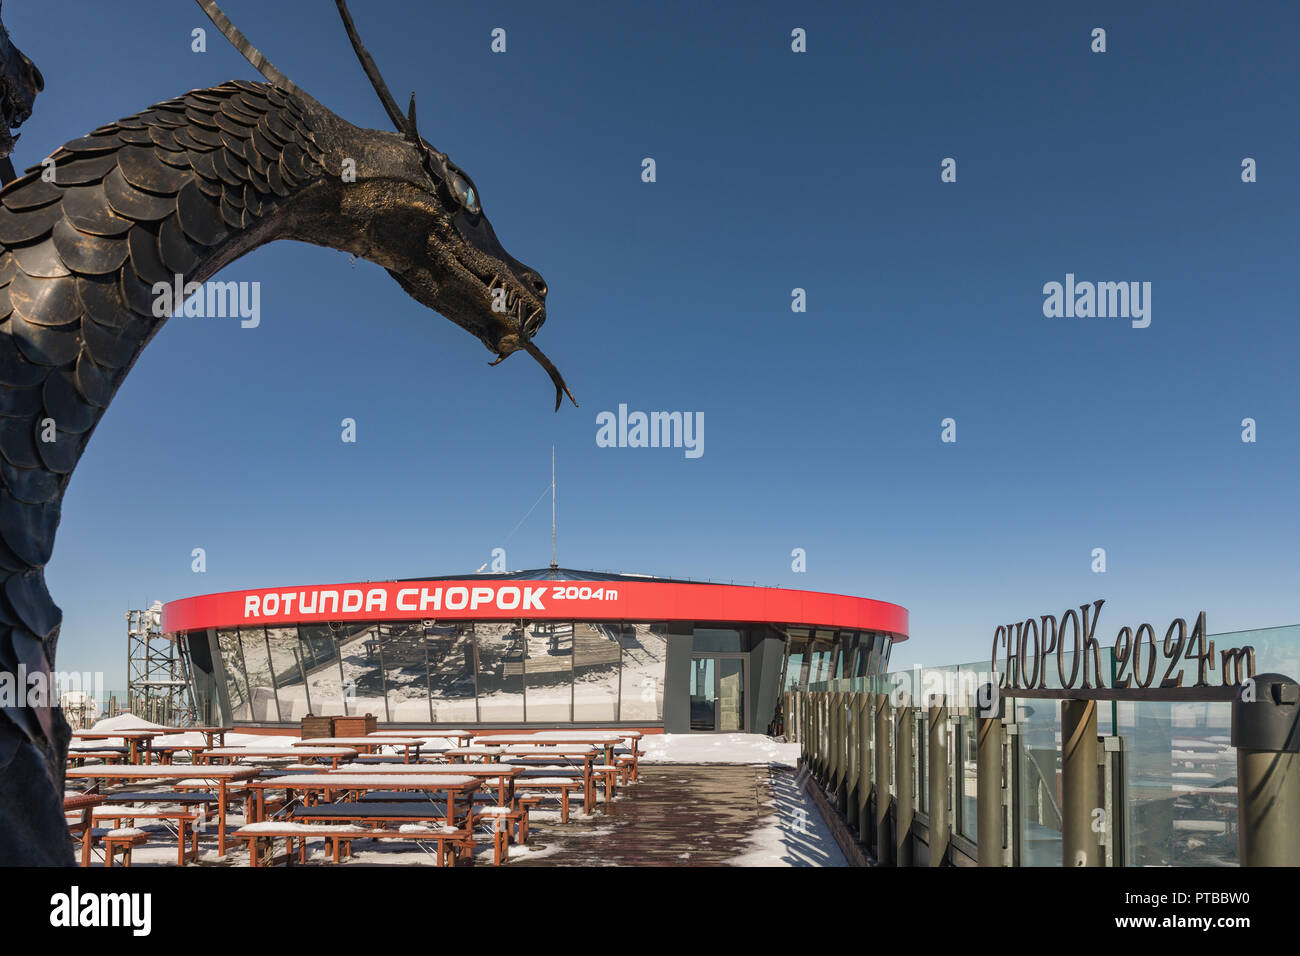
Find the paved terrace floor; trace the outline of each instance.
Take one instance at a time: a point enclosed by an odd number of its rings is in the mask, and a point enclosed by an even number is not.
[[[847,866],[819,813],[798,784],[794,770],[774,765],[694,765],[642,763],[639,783],[623,789],[606,814],[603,806],[588,818],[574,817],[565,825],[544,818],[531,826],[528,852],[511,860],[509,866],[730,866]]]

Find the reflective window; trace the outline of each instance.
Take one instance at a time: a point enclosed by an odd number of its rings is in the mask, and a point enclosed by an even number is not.
[[[380,642],[379,653],[388,705],[388,720],[396,722],[421,722],[429,720],[429,682],[425,625],[421,621],[379,625],[378,632]]]
[[[208,634],[205,629],[184,634],[185,645],[191,665],[192,685],[200,724],[209,724],[220,723],[219,709],[216,703],[216,684],[220,677],[214,671]]]
[[[266,641],[270,655],[271,672],[276,689],[281,721],[296,721],[309,712],[303,668],[301,664],[300,642],[297,626],[266,628]]]
[[[429,621],[426,628],[429,644],[429,683],[433,722],[443,724],[469,723],[478,720],[475,698],[475,669],[474,626],[469,623],[440,623]]]
[[[574,625],[570,622],[536,621],[525,623],[525,693],[526,718],[527,722],[568,722],[571,717],[573,686]]]
[[[253,721],[275,721],[280,720],[267,648],[264,628],[240,628],[240,636],[248,686],[249,700]]]
[[[619,625],[579,622],[573,625],[573,721],[616,721],[620,689],[620,654]]]
[[[337,644],[333,630],[328,624],[312,625],[305,624],[299,626],[300,650],[307,677],[307,695],[311,713],[317,716],[334,716],[343,715],[343,679],[340,669]]]
[[[622,646],[622,664],[619,721],[660,721],[663,715],[663,693],[667,645],[667,626],[662,624],[629,624],[620,626],[620,642]]]
[[[873,633],[864,631],[859,634],[858,650],[855,669],[852,676],[859,677],[864,677],[874,673],[871,669],[872,655],[879,655],[878,638]]]
[[[841,649],[841,653],[836,675],[837,678],[847,678],[855,676],[857,665],[856,661],[859,651],[859,641],[857,631],[839,631],[837,641]]]
[[[478,648],[477,686],[478,690],[478,720],[485,722],[522,722],[524,718],[523,707],[524,644],[522,628],[518,622],[475,622],[473,626]]]
[[[703,653],[734,653],[748,650],[743,635],[738,629],[702,628],[696,627],[694,631],[693,651]]]
[[[218,643],[225,675],[225,681],[231,709],[230,720],[251,720],[251,712],[248,702],[247,686],[238,629],[217,630]]]
[[[345,714],[350,716],[373,715],[382,720],[386,719],[383,677],[380,665],[379,648],[380,643],[378,627],[373,625],[348,624],[338,628],[337,637],[342,673],[342,689]]]
[[[962,770],[960,781],[962,792],[961,808],[962,815],[960,833],[973,841],[977,838],[977,722],[973,716],[962,717]]]
[[[917,806],[919,811],[928,813],[928,770],[929,766],[927,753],[928,741],[928,718],[926,709],[921,709],[916,712],[914,720],[914,731],[916,736],[915,749],[917,768],[916,774],[918,794]]]
[[[810,660],[809,683],[817,683],[831,679],[832,656],[834,649],[833,632],[825,630],[818,630],[815,635]]]
[[[792,628],[787,631],[789,637],[787,648],[787,656],[785,676],[785,689],[789,690],[804,687],[809,683],[810,656],[808,652],[810,637],[810,633],[808,629]]]

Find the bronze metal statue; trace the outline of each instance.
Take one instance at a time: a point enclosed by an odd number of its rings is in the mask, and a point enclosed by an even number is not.
[[[54,151],[52,173],[40,164],[0,191],[0,672],[50,673],[62,615],[47,592],[42,571],[51,554],[65,488],[89,437],[130,368],[167,317],[156,309],[162,289],[206,281],[226,264],[269,241],[295,239],[347,251],[384,266],[410,296],[476,335],[500,360],[524,350],[545,368],[556,387],[556,410],[568,390],[559,372],[531,340],[546,318],[546,285],[541,276],[506,253],[493,232],[472,179],[419,135],[413,103],[403,116],[360,41],[343,0],[335,0],[350,39],[398,133],[355,128],[294,85],[243,38],[211,0],[196,1],[268,82],[234,81],[186,94],[94,130]],[[73,855],[61,808],[69,730],[54,701],[25,697],[0,708],[0,864],[72,864]]]

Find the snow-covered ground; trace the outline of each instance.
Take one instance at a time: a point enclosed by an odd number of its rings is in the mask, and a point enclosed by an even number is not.
[[[751,849],[733,860],[731,865],[760,867],[845,867],[849,865],[819,811],[803,787],[799,776],[786,770],[772,773],[769,786],[769,804],[774,812],[749,839]]]
[[[797,743],[781,743],[767,736],[754,734],[730,733],[726,734],[664,734],[646,735],[642,740],[643,760],[651,763],[750,764],[776,764],[788,767],[795,767],[801,750]]]
[[[642,740],[644,762],[654,764],[746,764],[770,766],[766,814],[747,841],[748,847],[731,862],[738,866],[847,866],[828,828],[794,772],[800,745],[780,742],[762,735],[733,733],[729,734],[647,734]],[[361,847],[350,863],[433,865],[431,851],[398,843]],[[226,737],[226,746],[274,747],[287,745],[298,739],[296,735],[270,735],[229,733]],[[164,840],[135,850],[135,864],[175,865],[175,845]],[[602,814],[588,818],[575,808],[571,827],[564,828],[566,834],[599,840],[608,831],[597,820]],[[127,714],[99,721],[93,728],[96,732],[158,728],[157,724]],[[541,859],[558,852],[556,843],[543,847],[512,847],[510,855],[515,861],[526,857]],[[202,735],[190,733],[156,738],[159,743],[202,743]],[[228,865],[247,865],[247,851],[234,847],[223,862]],[[558,811],[534,812],[534,822],[558,824]],[[477,857],[481,863],[491,863],[490,840],[482,839]],[[214,847],[206,840],[200,853],[205,862],[219,862]],[[324,845],[312,845],[311,858],[324,859]],[[232,830],[244,821],[233,813],[228,823]],[[682,863],[690,863],[690,849],[683,849]]]

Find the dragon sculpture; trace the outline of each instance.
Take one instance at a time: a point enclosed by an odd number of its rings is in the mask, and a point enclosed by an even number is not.
[[[196,1],[267,82],[232,81],[186,94],[98,128],[56,150],[49,159],[0,190],[0,673],[50,675],[62,616],[43,582],[67,484],[91,434],[128,372],[167,317],[154,311],[162,287],[205,282],[229,262],[272,240],[293,239],[342,250],[384,266],[408,295],[478,336],[500,361],[517,350],[528,352],[546,369],[556,388],[556,410],[568,390],[559,372],[531,340],[546,318],[546,286],[540,274],[511,257],[498,242],[471,177],[419,135],[413,101],[403,116],[360,40],[344,0],[335,0],[350,40],[398,133],[354,127],[293,84],[248,43],[211,0]],[[69,730],[55,702],[23,695],[0,708],[0,864],[71,865],[74,856],[61,808]]]

